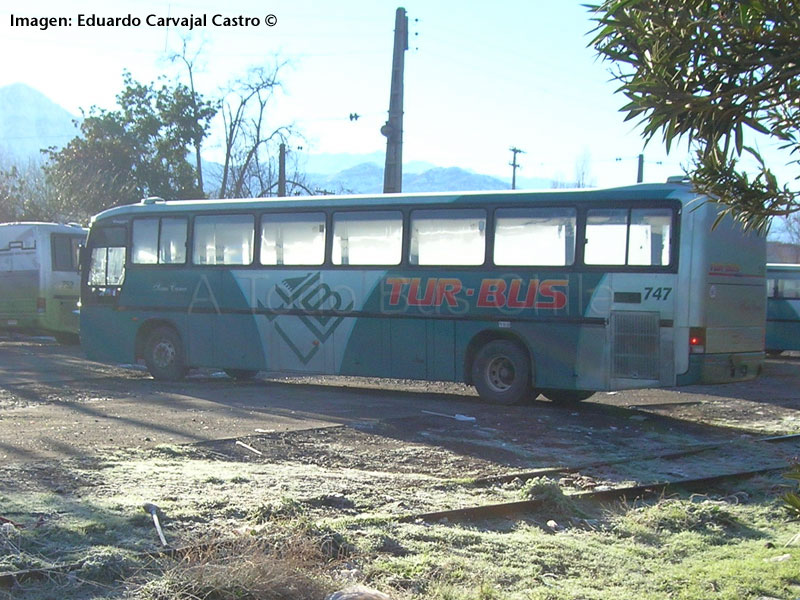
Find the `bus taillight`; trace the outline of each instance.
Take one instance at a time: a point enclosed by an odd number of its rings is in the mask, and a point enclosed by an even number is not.
[[[46,310],[46,299],[43,297],[38,297],[37,300],[37,312],[40,313],[44,313]]]
[[[690,328],[689,339],[689,345],[690,353],[705,353],[705,328],[695,327]]]

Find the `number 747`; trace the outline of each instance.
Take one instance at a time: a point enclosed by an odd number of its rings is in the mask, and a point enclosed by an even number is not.
[[[645,291],[644,300],[647,300],[651,298],[657,300],[666,301],[672,290],[672,287],[645,287]]]

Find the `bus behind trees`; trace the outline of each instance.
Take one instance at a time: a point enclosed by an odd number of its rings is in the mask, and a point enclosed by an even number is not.
[[[142,359],[155,379],[176,380],[193,367],[219,368],[236,378],[251,378],[259,372],[348,375],[466,382],[475,385],[483,400],[511,404],[541,393],[553,401],[580,401],[596,391],[739,381],[757,376],[764,355],[765,239],[724,217],[716,224],[719,207],[696,196],[686,184],[665,183],[592,190],[401,195],[166,202],[155,198],[105,211],[93,219],[82,266],[82,342],[89,359],[127,364]]]
[[[0,224],[0,329],[54,335],[60,342],[77,343],[79,322],[77,313],[80,285],[78,261],[78,250],[80,245],[85,243],[87,230],[79,226],[51,223],[20,222]]]
[[[767,267],[767,311],[766,334],[766,352],[771,355],[778,355],[787,350],[800,351],[800,264],[791,264],[769,263]]]

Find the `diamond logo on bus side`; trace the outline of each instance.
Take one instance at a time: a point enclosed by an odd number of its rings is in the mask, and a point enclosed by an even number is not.
[[[327,341],[345,317],[336,313],[347,313],[354,307],[354,300],[343,306],[342,295],[321,281],[321,273],[309,273],[303,276],[288,278],[273,287],[273,291],[281,301],[281,305],[268,309],[259,301],[260,308],[267,311],[267,319],[273,323],[276,331],[303,364],[307,364],[319,350],[320,346]],[[296,317],[314,337],[310,348],[306,351],[299,347],[292,335],[276,320],[282,316]],[[291,311],[288,315],[283,311]]]

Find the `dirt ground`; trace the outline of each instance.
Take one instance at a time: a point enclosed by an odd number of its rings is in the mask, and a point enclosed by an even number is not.
[[[314,464],[319,466],[427,474],[442,477],[472,477],[567,464],[573,465],[640,454],[648,455],[702,443],[747,441],[757,436],[800,433],[800,357],[788,356],[767,360],[761,378],[740,384],[602,393],[576,406],[558,406],[540,398],[524,406],[498,407],[481,403],[472,388],[457,384],[327,377],[287,379],[260,378],[251,382],[234,382],[220,373],[198,372],[182,383],[155,382],[142,369],[110,367],[84,361],[79,348],[59,346],[47,338],[0,339],[0,458],[8,465],[75,458],[98,459],[111,452],[187,444],[233,459]]]

